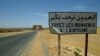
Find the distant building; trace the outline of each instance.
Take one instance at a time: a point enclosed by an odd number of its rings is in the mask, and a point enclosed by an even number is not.
[[[43,29],[42,26],[43,25],[33,25],[33,30],[38,31]]]

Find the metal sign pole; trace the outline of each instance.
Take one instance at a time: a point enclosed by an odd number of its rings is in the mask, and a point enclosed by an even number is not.
[[[60,56],[60,47],[61,49],[60,40],[60,36],[62,35],[58,34],[58,56]]]
[[[89,55],[88,54],[88,33],[86,34],[85,45],[85,56]]]

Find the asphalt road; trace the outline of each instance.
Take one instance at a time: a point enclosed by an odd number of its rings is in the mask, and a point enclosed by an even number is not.
[[[26,33],[12,36],[4,37],[0,37],[0,56],[20,56],[21,52],[23,52],[24,49],[25,51],[25,49],[28,45],[30,41],[35,37],[33,36],[37,33],[35,32],[28,32],[30,33]]]

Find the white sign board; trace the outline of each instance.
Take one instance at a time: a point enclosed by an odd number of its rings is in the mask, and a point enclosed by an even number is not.
[[[84,33],[95,34],[97,30],[97,13],[95,12],[49,12],[49,24],[50,32],[54,34],[63,34],[72,33],[70,34],[75,33],[79,34]]]

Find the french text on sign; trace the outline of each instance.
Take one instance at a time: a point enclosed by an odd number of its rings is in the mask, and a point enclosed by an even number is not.
[[[97,29],[97,13],[95,12],[49,12],[49,24],[50,32],[54,34],[61,34],[74,33],[78,33],[76,34],[80,33],[84,33],[95,34]]]

